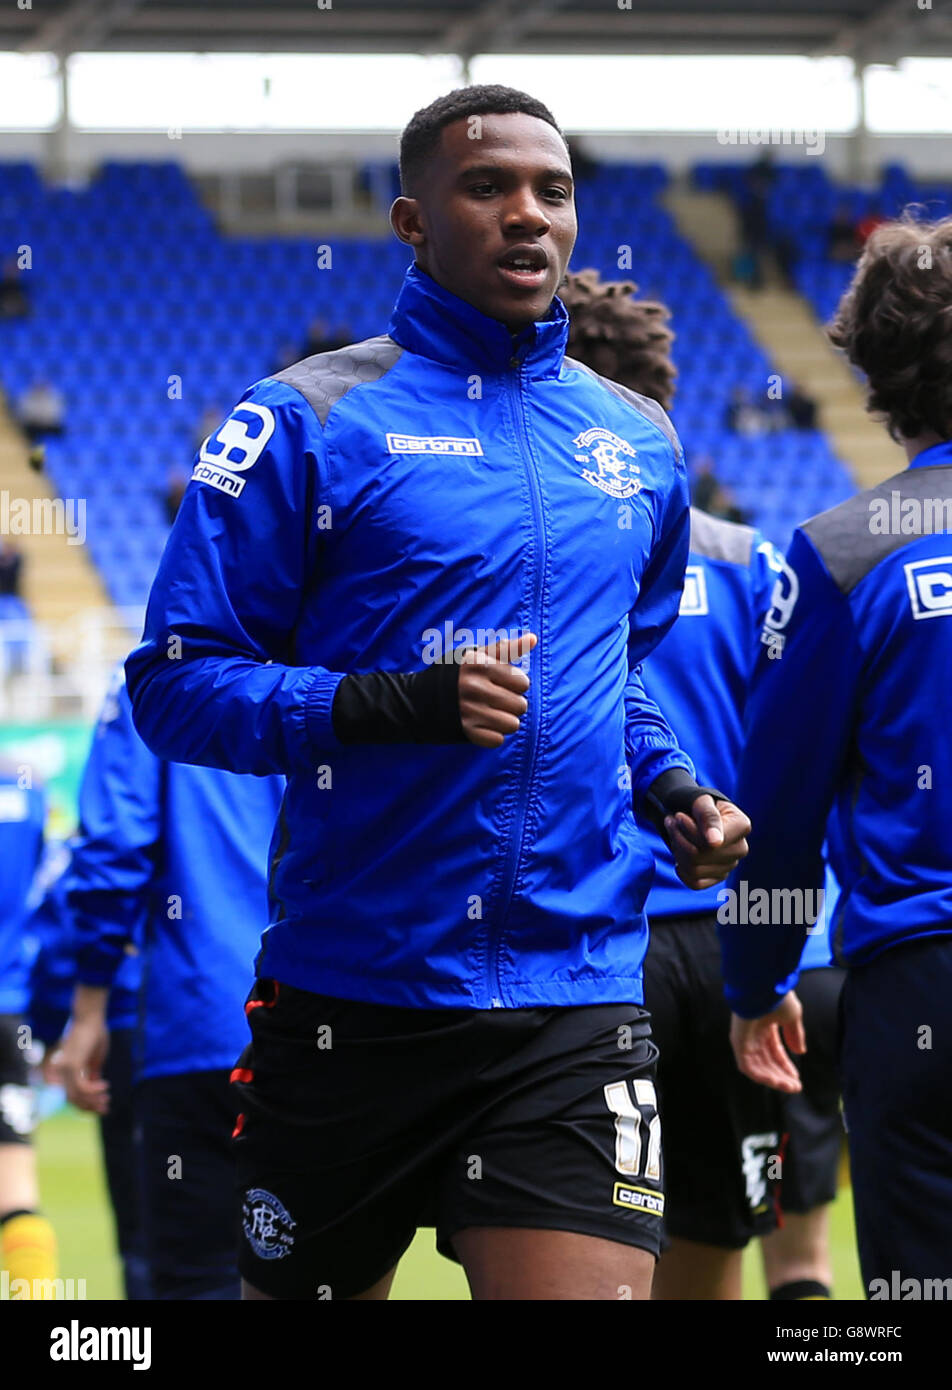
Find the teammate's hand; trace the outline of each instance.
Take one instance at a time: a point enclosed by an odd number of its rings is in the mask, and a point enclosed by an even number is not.
[[[103,1115],[109,1111],[109,1085],[102,1077],[102,1069],[108,1052],[109,1038],[108,1030],[103,1020],[93,1017],[73,1020],[60,1048],[51,1059],[70,1102],[79,1108]]]
[[[491,647],[472,648],[463,655],[459,677],[459,710],[464,733],[469,741],[483,748],[498,748],[507,736],[516,732],[529,705],[523,695],[530,685],[529,676],[512,663],[531,651],[537,643],[537,637],[532,633],[521,636],[517,641],[502,639]]]
[[[796,1067],[784,1047],[784,1041],[792,1052],[799,1055],[807,1052],[802,1017],[802,1007],[796,993],[790,990],[773,1011],[757,1019],[744,1019],[732,1014],[730,1038],[737,1066],[744,1075],[754,1081],[788,1093],[802,1091],[802,1084]]]
[[[63,1082],[59,1067],[59,1056],[62,1043],[62,1038],[57,1042],[47,1047],[44,1053],[40,1068],[41,1075],[44,1083],[50,1086],[62,1086]]]
[[[706,793],[694,801],[690,815],[683,812],[667,817],[664,824],[675,859],[678,876],[687,887],[694,889],[706,889],[724,880],[741,859],[748,853],[747,836],[751,829],[750,821],[738,807],[727,801],[716,801]]]

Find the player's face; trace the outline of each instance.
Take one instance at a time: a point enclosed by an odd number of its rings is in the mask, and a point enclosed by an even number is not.
[[[461,119],[443,128],[440,148],[432,160],[417,199],[399,199],[394,208],[394,224],[399,235],[415,247],[417,263],[442,286],[514,331],[545,316],[566,270],[578,230],[568,149],[557,132],[545,121],[520,113]]]

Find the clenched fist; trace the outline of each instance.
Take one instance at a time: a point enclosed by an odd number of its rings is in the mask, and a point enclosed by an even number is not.
[[[460,717],[465,735],[470,742],[485,748],[498,748],[507,736],[516,732],[528,707],[525,694],[530,684],[528,674],[511,663],[519,660],[534,648],[538,639],[532,633],[521,636],[518,640],[502,639],[491,647],[473,648],[465,653],[461,660],[458,689]]]

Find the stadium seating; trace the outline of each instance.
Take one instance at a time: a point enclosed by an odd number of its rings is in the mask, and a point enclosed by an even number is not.
[[[144,602],[168,530],[163,498],[173,469],[187,469],[194,451],[197,422],[207,409],[224,413],[251,383],[277,368],[282,344],[304,342],[309,321],[318,314],[356,340],[383,331],[409,256],[396,240],[331,240],[331,265],[319,270],[316,238],[238,238],[221,236],[179,164],[107,162],[85,191],[46,187],[32,164],[0,164],[0,247],[31,247],[31,314],[0,327],[0,383],[13,401],[36,379],[47,379],[62,390],[67,400],[67,431],[47,444],[48,471],[62,495],[86,497],[88,546],[115,603],[133,606]],[[771,539],[784,545],[796,521],[847,496],[852,484],[821,435],[786,431],[743,441],[726,429],[725,413],[732,388],[745,385],[760,396],[773,369],[694,250],[682,239],[657,197],[667,178],[661,165],[603,165],[579,187],[581,229],[573,266],[594,266],[607,277],[632,276],[645,297],[661,297],[673,310],[679,383],[675,417],[690,459],[712,456],[719,476]],[[373,185],[387,189],[377,171]]]

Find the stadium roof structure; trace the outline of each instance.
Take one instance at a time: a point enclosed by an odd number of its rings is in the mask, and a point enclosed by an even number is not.
[[[912,0],[693,0],[455,0],[251,0],[43,0],[33,9],[11,3],[0,6],[0,48],[25,52],[136,51],[346,52],[455,53],[466,59],[487,52],[548,54],[677,53],[849,55],[861,62],[891,63],[905,55],[952,56],[952,16],[941,2],[923,10]]]

